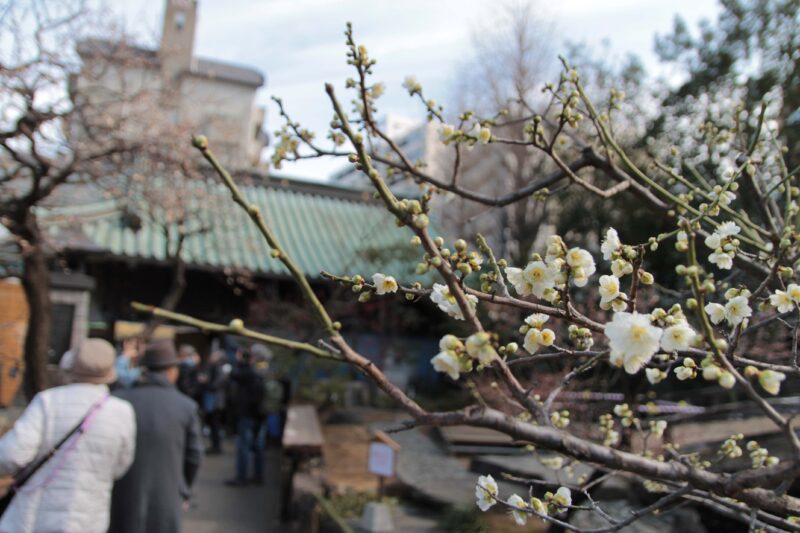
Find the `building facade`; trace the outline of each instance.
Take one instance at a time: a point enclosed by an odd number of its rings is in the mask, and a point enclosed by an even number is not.
[[[120,121],[132,137],[151,135],[158,130],[158,121],[163,120],[188,132],[204,134],[212,140],[216,152],[227,166],[234,168],[255,167],[261,162],[261,152],[268,142],[264,130],[265,110],[256,104],[256,93],[265,83],[265,76],[253,68],[195,56],[194,51],[198,6],[197,0],[166,0],[162,32],[159,49],[150,49],[119,41],[89,39],[78,42],[77,51],[85,67],[72,81],[72,94],[93,103],[88,108],[97,109],[105,103],[117,110],[124,120]]]

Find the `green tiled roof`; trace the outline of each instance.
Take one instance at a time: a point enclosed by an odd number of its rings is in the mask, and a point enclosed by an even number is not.
[[[410,280],[419,252],[409,245],[410,230],[397,228],[393,218],[381,205],[363,200],[349,191],[321,186],[296,186],[285,180],[264,185],[241,186],[242,191],[249,201],[258,205],[282,245],[308,277],[318,277],[321,270],[343,275],[360,273],[366,275],[379,271],[394,275],[403,280]],[[243,269],[262,275],[289,275],[282,263],[271,257],[269,248],[253,223],[240,207],[234,204],[223,185],[215,182],[200,182],[208,193],[208,206],[195,214],[195,223],[211,229],[188,236],[182,257],[189,265],[217,269]],[[84,204],[48,209],[40,215],[54,246],[65,250],[106,253],[116,256],[159,261],[165,259],[165,238],[161,225],[143,217],[141,228],[135,231],[123,223],[122,200],[103,200]],[[129,198],[124,203],[133,204]]]

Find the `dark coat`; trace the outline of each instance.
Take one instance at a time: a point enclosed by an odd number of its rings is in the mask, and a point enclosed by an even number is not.
[[[246,362],[240,362],[232,369],[230,378],[234,385],[233,400],[235,412],[237,417],[247,417],[256,419],[261,418],[260,407],[263,391],[263,379],[252,365]]]
[[[126,474],[115,484],[112,497],[110,533],[179,533],[183,501],[189,499],[190,491],[200,465],[202,454],[202,439],[196,403],[179,392],[162,374],[149,374],[132,388],[116,390],[113,394],[133,404],[137,424],[136,453],[133,464]]]

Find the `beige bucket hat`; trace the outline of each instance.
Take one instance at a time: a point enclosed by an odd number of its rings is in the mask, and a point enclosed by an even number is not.
[[[89,338],[81,342],[75,351],[73,362],[70,371],[70,376],[73,382],[77,382],[101,384],[109,384],[114,382],[117,377],[115,368],[116,354],[113,346],[105,340],[96,338]]]

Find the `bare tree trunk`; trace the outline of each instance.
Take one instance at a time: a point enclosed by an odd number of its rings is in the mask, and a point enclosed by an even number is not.
[[[186,278],[186,266],[181,256],[179,251],[177,255],[172,258],[173,267],[171,284],[169,289],[162,300],[160,307],[167,310],[174,311],[179,303],[185,291],[187,285]],[[166,321],[162,318],[153,316],[145,328],[142,334],[143,341],[148,341],[158,327]]]
[[[23,252],[23,266],[22,283],[29,307],[29,316],[24,348],[25,371],[24,376],[24,392],[28,400],[47,386],[47,372],[48,352],[52,326],[52,307],[50,299],[50,275],[41,237],[41,233],[34,215],[27,213],[24,220],[17,226],[18,234],[26,241]]]

